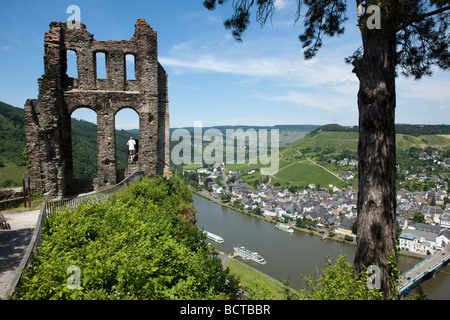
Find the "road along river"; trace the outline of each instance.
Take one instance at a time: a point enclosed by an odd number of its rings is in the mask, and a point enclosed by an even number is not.
[[[294,233],[288,233],[277,229],[274,224],[255,217],[249,216],[218,204],[194,194],[194,206],[197,210],[197,226],[222,237],[226,241],[222,244],[214,244],[219,250],[232,255],[234,246],[243,246],[262,255],[268,263],[263,265],[251,262],[247,262],[253,267],[281,281],[289,280],[291,286],[296,289],[303,287],[302,275],[307,275],[311,273],[316,277],[325,264],[328,256],[334,264],[340,254],[346,255],[348,261],[353,262],[355,246],[331,240],[321,240],[321,238],[296,229]],[[422,283],[422,287],[428,298],[437,299],[450,299],[450,264],[433,278]],[[407,271],[420,261],[412,257],[399,256],[399,268],[403,271]]]

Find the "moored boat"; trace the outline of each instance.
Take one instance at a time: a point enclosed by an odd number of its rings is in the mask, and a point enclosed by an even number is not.
[[[285,224],[279,223],[277,223],[276,226],[277,229],[290,233],[292,233],[295,231],[290,226]]]
[[[217,235],[207,231],[204,231],[205,235],[206,233],[207,238],[215,242],[220,244],[224,243],[224,239],[221,237]]]
[[[244,259],[247,260],[253,261],[260,264],[266,264],[266,262],[264,258],[259,254],[256,252],[255,252],[249,250],[244,247],[234,247],[234,254],[239,256]]]

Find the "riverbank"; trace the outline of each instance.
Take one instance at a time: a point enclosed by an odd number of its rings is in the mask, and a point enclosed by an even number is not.
[[[197,195],[210,201],[222,206],[243,214],[249,216],[268,222],[276,225],[277,221],[268,218],[262,215],[257,215],[246,212],[235,207],[231,205],[224,203],[217,199],[209,195],[209,192],[205,191],[201,192],[190,187],[191,191]],[[328,235],[324,241],[330,240],[351,245],[356,246],[356,238],[350,241],[344,239],[344,235],[340,236],[336,235],[332,237],[323,232],[297,227],[295,224],[290,226],[296,230],[312,235],[322,238],[324,235]],[[427,256],[410,252],[403,250],[401,250],[397,253],[402,256],[414,258],[419,260],[423,260],[427,258]]]
[[[216,250],[221,261],[224,269],[228,268],[232,274],[238,277],[240,281],[240,285],[244,291],[248,292],[257,293],[257,297],[252,298],[275,300],[286,300],[288,291],[292,294],[297,294],[296,290],[274,278],[242,261],[237,258],[234,258],[216,248]]]

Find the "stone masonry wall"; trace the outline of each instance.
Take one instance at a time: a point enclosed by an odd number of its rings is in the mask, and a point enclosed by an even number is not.
[[[40,189],[43,194],[55,198],[60,198],[71,192],[74,187],[70,115],[77,109],[83,107],[92,109],[97,115],[98,181],[98,189],[117,184],[115,136],[115,114],[123,108],[131,108],[139,114],[139,149],[138,166],[147,176],[167,174],[169,167],[169,127],[167,75],[157,58],[157,33],[142,19],[138,19],[135,28],[135,35],[129,40],[113,40],[105,41],[95,40],[82,23],[78,29],[62,22],[52,22],[44,40],[44,75],[38,80],[39,88],[39,95],[37,99],[28,99],[25,105],[26,134],[30,165],[30,181],[32,189]],[[78,77],[70,79],[67,75],[67,50],[76,52]],[[106,56],[106,79],[97,79],[96,52],[103,52]],[[129,53],[135,57],[135,80],[127,80],[125,58]]]

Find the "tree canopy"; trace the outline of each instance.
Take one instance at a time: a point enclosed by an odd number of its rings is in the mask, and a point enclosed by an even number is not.
[[[191,191],[177,178],[168,179],[160,177],[151,179],[147,178],[128,187],[124,192],[112,196],[109,201],[102,203],[83,203],[75,209],[65,209],[49,218],[44,226],[42,244],[33,258],[31,267],[15,290],[15,294],[21,299],[106,300],[128,299],[149,300],[182,299],[235,299],[239,289],[236,280],[223,270],[219,259],[213,255],[211,247],[207,245],[203,232],[195,226],[194,209],[190,206],[193,200]],[[74,274],[72,270],[78,270],[78,274]]]
[[[443,69],[448,69],[450,65],[449,40],[449,20],[450,0],[392,0],[376,1],[355,0],[358,14],[357,20],[363,36],[368,36],[376,31],[367,27],[366,22],[374,13],[367,10],[372,5],[380,6],[381,29],[383,33],[392,33],[397,35],[397,55],[396,60],[404,75],[411,75],[417,78],[432,74],[431,67],[435,65]],[[294,21],[298,22],[303,14],[302,7],[307,7],[303,22],[304,32],[299,37],[305,50],[304,55],[307,60],[314,57],[322,46],[324,36],[331,37],[345,33],[345,29],[343,25],[348,19],[348,3],[344,0],[296,0],[297,4]],[[242,35],[251,23],[251,9],[256,6],[256,20],[262,27],[271,19],[275,11],[275,0],[233,0],[234,14],[224,22],[225,28],[230,29],[234,38],[242,42]],[[217,5],[223,5],[229,0],[204,0],[204,6],[209,10],[214,10]],[[363,53],[363,47],[356,50],[353,56],[346,60],[350,63],[361,58]]]

